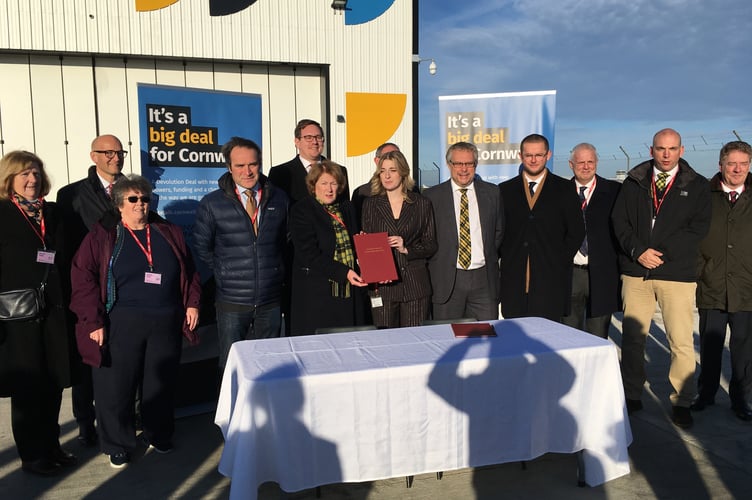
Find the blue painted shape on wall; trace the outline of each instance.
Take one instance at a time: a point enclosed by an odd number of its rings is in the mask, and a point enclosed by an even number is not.
[[[369,22],[377,18],[389,9],[395,0],[348,0],[347,9],[345,12],[345,25],[355,25]]]

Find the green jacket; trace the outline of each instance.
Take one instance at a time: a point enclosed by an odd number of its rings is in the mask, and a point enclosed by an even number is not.
[[[712,215],[709,233],[701,243],[698,265],[700,276],[697,289],[697,307],[701,309],[719,309],[729,312],[752,311],[752,177],[747,177],[744,191],[733,206],[728,202],[728,196],[722,189],[720,172],[710,180]]]

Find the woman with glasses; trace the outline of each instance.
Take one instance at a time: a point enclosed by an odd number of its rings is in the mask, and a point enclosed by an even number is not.
[[[345,180],[340,166],[332,161],[325,160],[313,164],[305,180],[310,194],[293,205],[290,216],[290,231],[294,249],[292,276],[291,330],[293,335],[314,334],[317,329],[353,326],[363,323],[363,301],[359,288],[367,286],[355,270],[355,258],[352,237],[358,230],[352,207],[348,201],[337,202],[337,197],[345,188]]]
[[[428,199],[412,191],[414,184],[407,161],[400,151],[391,151],[381,156],[371,182],[371,196],[364,200],[362,220],[363,230],[368,233],[387,232],[397,266],[398,279],[390,283],[371,285],[369,292],[371,299],[373,320],[375,325],[382,328],[390,328],[410,326],[420,326],[430,315],[431,285],[426,262],[436,251],[437,246],[432,205]]]
[[[43,282],[46,307],[38,318],[0,322],[0,397],[11,397],[11,424],[16,447],[22,462],[22,471],[39,475],[52,475],[61,471],[61,467],[73,465],[77,458],[60,448],[58,420],[63,388],[71,385],[72,359],[75,353],[72,335],[66,326],[63,291],[64,275],[63,228],[56,205],[43,200],[51,188],[42,160],[34,154],[26,151],[12,151],[0,159],[0,287],[2,291],[36,288]]]
[[[200,282],[180,227],[167,222],[149,210],[152,190],[149,180],[132,174],[119,180],[112,189],[113,201],[120,213],[120,221],[99,221],[85,238],[73,260],[71,309],[77,316],[76,334],[79,350],[84,362],[92,366],[99,437],[102,452],[109,455],[111,467],[120,468],[130,462],[130,454],[137,446],[134,416],[135,393],[138,385],[142,383],[141,412],[144,439],[150,448],[160,453],[172,451],[173,403],[182,346],[181,333],[192,343],[197,343],[196,329],[200,296]]]

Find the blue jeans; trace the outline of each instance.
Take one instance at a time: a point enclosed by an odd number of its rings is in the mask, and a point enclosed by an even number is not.
[[[216,310],[219,350],[219,368],[224,368],[231,345],[236,341],[280,337],[281,313],[279,302],[260,306],[247,311],[223,311],[219,305]]]

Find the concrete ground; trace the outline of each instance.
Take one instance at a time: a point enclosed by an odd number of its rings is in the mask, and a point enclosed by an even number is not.
[[[669,356],[667,343],[658,314],[647,347],[648,384],[643,399],[646,408],[630,417],[634,439],[629,449],[632,473],[595,488],[577,488],[575,457],[550,453],[528,463],[525,471],[518,463],[445,472],[441,481],[433,473],[416,476],[412,488],[406,489],[404,478],[353,484],[326,485],[320,489],[324,500],[376,499],[518,499],[545,498],[568,499],[632,499],[636,498],[685,499],[752,499],[752,424],[738,421],[730,411],[727,393],[728,359],[724,360],[723,390],[716,397],[716,405],[694,415],[696,424],[688,432],[677,428],[670,423],[669,385],[667,379]],[[22,473],[10,430],[10,404],[8,399],[0,399],[0,499],[155,499],[168,498],[211,499],[228,497],[230,481],[216,471],[222,448],[222,438],[211,413],[177,419],[174,452],[168,455],[138,453],[133,463],[122,470],[111,469],[107,458],[96,450],[80,448],[76,441],[77,429],[71,413],[69,391],[65,392],[60,419],[62,428],[61,443],[79,457],[79,464],[58,477],[42,478]],[[260,500],[316,498],[314,489],[283,495],[275,484],[264,484],[259,491]],[[620,345],[620,323],[617,317],[612,328],[612,341]]]

